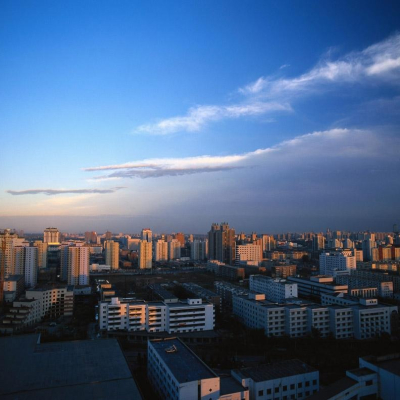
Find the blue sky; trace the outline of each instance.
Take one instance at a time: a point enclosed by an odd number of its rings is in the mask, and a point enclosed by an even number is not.
[[[206,232],[213,221],[226,220],[238,230],[268,232],[335,229],[388,230],[399,219],[400,171],[400,4],[395,1],[137,1],[10,1],[0,3],[0,168],[0,226],[36,231],[52,224],[69,231],[104,230],[135,232],[148,225],[156,231]]]

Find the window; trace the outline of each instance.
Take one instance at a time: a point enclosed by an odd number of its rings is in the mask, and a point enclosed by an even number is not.
[[[313,385],[316,385],[317,384],[317,380],[313,380]]]
[[[287,385],[284,385],[282,389],[283,391],[287,391]]]
[[[279,393],[279,387],[275,387],[275,388],[274,392],[277,393]]]
[[[272,389],[267,389],[266,393],[270,395],[272,393]]]
[[[305,384],[306,387],[309,387],[310,386],[310,382],[308,381],[306,381]]]
[[[295,384],[291,384],[290,387],[291,390],[294,390],[295,388]]]
[[[298,388],[302,388],[302,383],[300,383],[302,382],[298,383]]]
[[[263,390],[259,390],[258,392],[258,396],[263,396],[264,392]]]
[[[370,380],[366,381],[366,386],[369,386],[373,385],[373,380]]]

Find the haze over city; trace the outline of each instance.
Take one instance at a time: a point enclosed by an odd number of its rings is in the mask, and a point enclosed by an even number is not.
[[[226,220],[239,231],[278,232],[334,229],[388,231],[399,220],[400,170],[399,110],[400,104],[400,42],[398,2],[364,2],[354,7],[347,2],[250,2],[90,2],[4,1],[0,6],[0,133],[1,139],[0,226],[40,233],[47,226],[57,226],[61,231],[138,232],[147,225],[157,232],[206,233],[213,222]]]

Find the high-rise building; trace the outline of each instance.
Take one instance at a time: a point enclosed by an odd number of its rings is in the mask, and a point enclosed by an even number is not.
[[[154,260],[157,261],[167,261],[168,259],[168,243],[163,240],[158,240],[154,242]]]
[[[236,253],[235,230],[230,228],[227,223],[222,223],[220,225],[213,223],[211,229],[208,233],[209,247],[209,260],[217,260],[223,262],[223,263],[232,265],[236,257]]]
[[[87,231],[89,232],[85,232],[85,242],[89,244],[97,244],[97,233],[94,231]]]
[[[268,251],[270,251],[276,248],[276,242],[273,236],[269,235],[263,234],[261,238],[262,240],[262,250],[263,252]]]
[[[139,268],[142,269],[151,269],[152,267],[152,243],[146,240],[141,240],[139,243]]]
[[[152,242],[152,230],[151,232],[150,228],[143,228],[141,232],[141,239],[144,240],[149,241],[147,242]]]
[[[44,243],[60,243],[60,233],[57,228],[46,228],[44,231]]]
[[[26,287],[30,288],[35,287],[37,283],[38,259],[38,247],[25,247],[24,250],[25,255],[24,260],[24,267],[25,283]]]
[[[171,260],[179,259],[181,256],[181,246],[180,242],[176,239],[172,239],[172,240],[168,242],[168,259]]]
[[[43,242],[40,240],[34,242],[34,246],[38,248],[38,267],[39,269],[43,268],[47,268],[47,252],[48,244]]]
[[[110,265],[111,269],[115,270],[119,268],[119,243],[111,240],[107,240],[105,244],[105,259],[106,265]]]
[[[74,246],[70,246],[68,252],[69,250],[68,263],[68,285],[89,285],[89,266],[90,250],[89,246],[82,246],[78,247]]]
[[[185,246],[185,238],[183,233],[180,232],[175,234],[175,239],[179,241],[182,248],[183,247]]]
[[[325,247],[325,238],[322,234],[318,234],[314,236],[312,242],[312,248],[313,252],[317,252],[323,250]]]
[[[71,243],[66,243],[68,244],[62,244],[60,247],[60,280],[66,282],[68,279],[68,267],[69,251],[69,247],[73,246],[72,245]]]
[[[341,271],[349,271],[356,268],[356,257],[354,256],[352,251],[341,251],[341,252],[321,253],[319,258],[320,266],[320,273],[323,275],[327,275],[334,276],[336,272]]]
[[[199,240],[194,240],[191,244],[191,259],[194,260],[205,260],[207,256],[207,246],[208,242],[207,240],[203,241]]]

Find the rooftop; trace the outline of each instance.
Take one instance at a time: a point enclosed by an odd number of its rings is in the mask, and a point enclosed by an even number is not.
[[[113,339],[46,343],[40,344],[38,340],[40,336],[35,334],[0,338],[0,371],[7,371],[7,374],[0,374],[0,398],[5,399],[13,399],[26,400],[34,398],[51,399],[72,399],[77,400],[90,398],[103,399],[140,399],[141,397],[117,341]]]
[[[268,365],[256,367],[240,369],[239,374],[246,378],[251,378],[253,381],[258,382],[277,379],[301,374],[314,372],[318,372],[317,370],[301,361],[297,359],[292,359],[279,362]]]
[[[159,356],[168,367],[179,383],[182,383],[214,378],[218,376],[185,345],[178,339],[172,338],[167,340],[155,341],[149,341],[149,345],[152,346]],[[174,345],[177,350],[173,352],[167,352],[166,350],[173,347]]]
[[[333,397],[357,384],[356,381],[348,377],[344,377],[338,381],[328,386],[321,389],[321,390],[310,397],[308,397],[308,400],[328,400],[333,398]]]
[[[233,377],[221,377],[220,380],[220,396],[225,395],[233,393],[241,392],[246,390],[243,386],[238,383]]]

